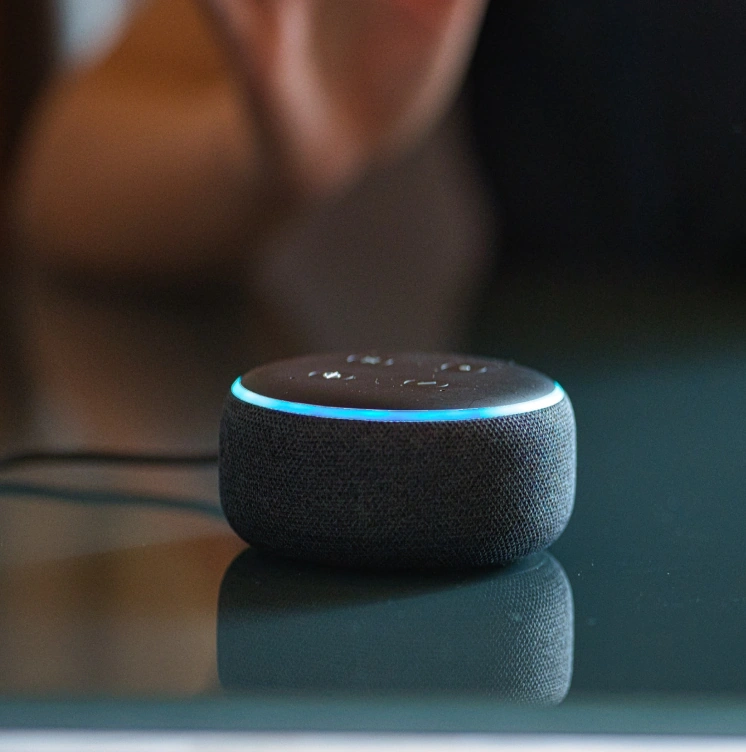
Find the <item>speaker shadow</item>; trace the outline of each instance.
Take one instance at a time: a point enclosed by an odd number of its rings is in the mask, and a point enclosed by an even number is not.
[[[574,636],[572,590],[564,570],[556,559],[544,551],[503,569],[468,573],[385,575],[305,565],[248,548],[230,564],[220,587],[217,632],[218,671],[221,684],[229,691],[257,691],[296,694],[479,696],[526,705],[554,705],[561,702],[568,692],[572,676]]]

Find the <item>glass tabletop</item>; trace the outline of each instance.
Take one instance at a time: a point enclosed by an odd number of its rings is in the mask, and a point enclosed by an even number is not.
[[[695,310],[689,331],[668,335],[668,315],[645,314],[639,336],[586,342],[586,348],[566,349],[546,307],[537,315],[547,340],[483,331],[486,354],[504,355],[506,349],[559,380],[572,398],[578,423],[578,489],[574,514],[564,535],[551,549],[505,568],[442,574],[383,574],[312,566],[248,549],[230,530],[219,508],[216,469],[135,469],[38,465],[3,473],[0,483],[0,724],[15,727],[248,729],[252,730],[527,731],[746,733],[746,570],[743,565],[746,470],[745,393],[746,354],[738,316],[713,331]]]

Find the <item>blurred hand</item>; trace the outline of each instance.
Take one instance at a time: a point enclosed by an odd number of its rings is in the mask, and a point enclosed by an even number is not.
[[[415,143],[435,123],[452,100],[460,84],[475,41],[487,0],[201,0],[231,52],[247,103],[254,134],[259,179],[296,195],[301,200],[319,198],[344,188],[370,166],[391,157]]]

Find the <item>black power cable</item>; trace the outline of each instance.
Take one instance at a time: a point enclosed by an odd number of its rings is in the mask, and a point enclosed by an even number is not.
[[[17,498],[22,496],[41,498],[87,505],[118,506],[138,506],[194,512],[223,519],[222,512],[218,506],[207,501],[174,497],[161,497],[124,491],[114,491],[83,489],[70,489],[53,485],[40,485],[0,482],[0,498],[6,497]],[[218,458],[217,453],[175,454],[147,453],[126,453],[90,450],[86,451],[39,451],[12,453],[0,457],[0,472],[28,465],[43,464],[106,464],[151,466],[155,467],[182,466],[195,467],[217,464]]]
[[[104,451],[39,451],[31,452],[12,453],[0,457],[0,471],[31,464],[63,463],[140,465],[147,466],[173,466],[180,465],[193,466],[212,465],[217,463],[219,456],[215,453],[178,454],[144,453],[124,453]]]
[[[23,483],[12,483],[0,482],[0,498],[20,499],[25,498],[68,503],[73,505],[103,507],[137,507],[194,513],[218,519],[225,519],[220,506],[207,500],[167,496],[161,496],[123,491],[114,492],[100,489],[69,489],[52,485],[42,485]]]

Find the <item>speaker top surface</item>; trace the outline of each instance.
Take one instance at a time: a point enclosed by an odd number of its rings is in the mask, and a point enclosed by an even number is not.
[[[334,410],[402,411],[401,415],[430,419],[451,417],[474,418],[523,413],[555,404],[565,395],[560,386],[539,372],[505,361],[447,354],[400,353],[383,355],[368,353],[338,353],[308,356],[275,362],[254,369],[236,381],[232,390],[235,397],[255,405],[292,412],[310,413],[302,406],[314,406],[320,409],[317,414],[327,417],[356,417],[351,414],[334,414]],[[360,414],[360,418],[373,418],[377,416]]]

